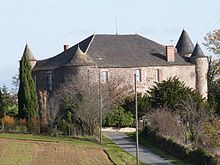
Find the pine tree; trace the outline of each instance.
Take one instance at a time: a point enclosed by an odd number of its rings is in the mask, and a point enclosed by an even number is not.
[[[8,89],[4,84],[3,86],[0,90],[0,118],[4,117],[4,115],[9,115],[13,116],[12,115],[11,111],[13,106],[14,105],[11,97],[9,91],[8,93]],[[14,112],[13,115],[15,115]]]
[[[28,47],[26,46],[23,56],[20,62],[19,78],[20,82],[18,94],[18,105],[19,109],[18,114],[19,119],[26,119],[30,128],[32,127],[32,125],[33,119],[37,117],[38,115],[38,104],[36,90],[35,84],[32,78],[31,72],[31,68],[27,53],[29,50],[27,52]]]
[[[3,102],[2,89],[0,87],[0,118],[2,118],[4,113],[3,108]]]

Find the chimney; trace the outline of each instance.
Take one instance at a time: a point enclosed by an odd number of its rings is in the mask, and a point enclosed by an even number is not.
[[[69,45],[65,44],[64,46],[64,50],[65,52],[68,48],[69,50]]]
[[[175,49],[173,45],[170,45],[166,46],[166,58],[168,62],[174,62],[175,60]]]

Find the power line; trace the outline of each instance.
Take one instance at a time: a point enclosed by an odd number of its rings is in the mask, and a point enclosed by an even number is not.
[[[214,29],[216,26],[216,24],[217,26],[220,21],[220,16],[219,18],[216,22],[212,27],[211,29]]]
[[[215,19],[219,12],[220,12],[220,8],[219,7],[213,16],[210,20],[205,27],[204,29],[203,27],[203,29],[199,34],[197,38],[198,41],[199,39],[204,32],[205,32]],[[220,20],[220,18],[219,18],[217,22],[219,22]],[[215,23],[215,27],[216,25],[218,23]],[[212,28],[211,27],[211,29],[212,29]]]

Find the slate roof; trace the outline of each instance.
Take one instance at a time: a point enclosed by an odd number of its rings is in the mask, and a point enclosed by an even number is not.
[[[192,64],[186,61],[177,52],[175,55],[175,62],[167,62],[165,53],[166,51],[164,46],[153,41],[136,34],[134,35],[104,35],[99,34],[95,35],[92,35],[84,40],[65,51],[51,58],[39,61],[38,60],[33,70],[54,69],[63,66],[74,66],[73,60],[76,53],[78,46],[82,52],[86,53],[87,57],[91,60],[93,64],[95,64],[99,67],[138,67],[155,66],[178,65],[190,65]]]
[[[197,58],[206,57],[203,52],[199,44],[197,43],[190,58]]]
[[[25,55],[28,60],[29,58],[29,61],[36,61],[36,60],[33,55],[31,50],[28,45],[29,44],[26,44],[23,54],[24,57]]]
[[[185,30],[183,30],[178,41],[176,45],[177,52],[181,55],[185,55],[190,54],[193,52],[194,46],[189,36]]]

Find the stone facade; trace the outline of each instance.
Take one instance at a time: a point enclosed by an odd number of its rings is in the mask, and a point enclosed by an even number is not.
[[[157,82],[173,77],[177,77],[188,86],[199,91],[205,99],[207,96],[207,59],[198,44],[194,47],[187,33],[183,30],[175,49],[173,46],[164,46],[137,35],[105,35],[91,36],[71,48],[63,47],[66,49],[55,57],[39,61],[35,60],[29,48],[26,45],[24,55],[28,56],[31,62],[32,72],[39,95],[40,113],[42,111],[43,123],[46,124],[47,113],[45,109],[47,102],[46,97],[50,97],[50,94],[57,90],[64,82],[68,81],[69,76],[73,78],[77,75],[81,76],[81,81],[89,82],[87,84],[97,83],[100,81],[110,81],[117,78],[123,80],[125,84],[130,84],[134,91],[134,75],[136,72],[137,78],[137,91],[143,93],[144,93]]]
[[[124,68],[98,68],[93,66],[81,67],[66,67],[62,69],[58,70],[37,71],[33,71],[34,78],[35,76],[37,89],[41,91],[48,91],[49,94],[51,90],[56,90],[61,85],[65,82],[65,77],[76,75],[81,75],[84,81],[88,81],[91,83],[98,83],[100,74],[104,71],[108,73],[108,81],[112,81],[110,80],[119,78],[127,83],[131,84],[134,88],[134,75],[136,72],[136,70],[140,70],[140,81],[137,82],[137,91],[143,93],[144,93],[158,81],[166,80],[171,77],[178,77],[180,81],[182,81],[188,86],[196,90],[196,78],[195,65],[187,65],[185,66],[158,66],[146,67]],[[52,88],[49,87],[49,75],[53,76],[52,77]],[[204,76],[198,81],[199,83],[202,79],[204,82]],[[187,70],[187,73],[182,71]]]

